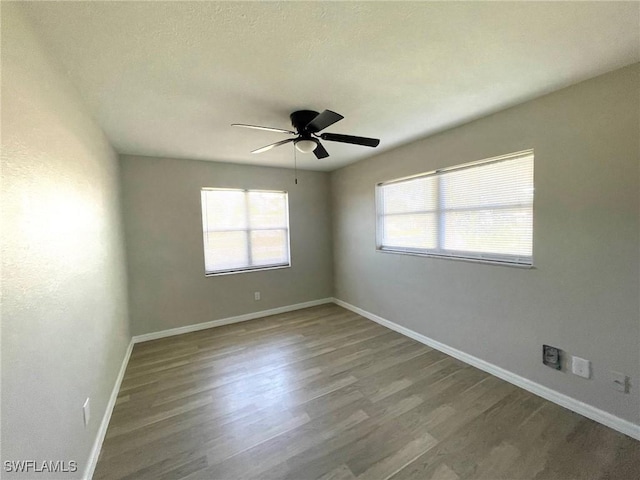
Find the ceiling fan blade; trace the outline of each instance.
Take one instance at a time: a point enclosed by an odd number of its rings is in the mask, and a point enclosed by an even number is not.
[[[296,133],[290,130],[268,127],[252,125],[244,124],[232,124],[231,126],[248,128],[260,130],[276,132],[281,133],[286,133],[290,134],[295,135]]]
[[[320,131],[337,122],[344,118],[343,116],[335,112],[329,110],[325,110],[320,113],[312,120],[305,126],[305,130],[311,133],[315,133]]]
[[[290,142],[292,142],[296,139],[287,139],[262,147],[252,151],[251,153],[261,153],[269,150],[278,146],[283,145]]]
[[[345,143],[353,144],[371,147],[377,147],[381,141],[378,139],[346,135],[329,133],[324,133],[319,136],[324,140]]]
[[[313,152],[315,155],[317,159],[321,159],[325,158],[329,156],[329,154],[326,150],[321,144],[320,142],[317,142],[317,146],[314,150]]]

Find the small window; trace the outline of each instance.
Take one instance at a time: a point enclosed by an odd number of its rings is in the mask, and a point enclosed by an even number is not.
[[[376,189],[377,207],[377,248],[382,251],[481,260],[520,265],[532,265],[533,209],[534,183],[534,159],[533,150],[378,184]]]
[[[288,211],[288,192],[229,189],[206,188],[201,190],[205,268],[205,274],[231,273],[272,268],[290,267]]]

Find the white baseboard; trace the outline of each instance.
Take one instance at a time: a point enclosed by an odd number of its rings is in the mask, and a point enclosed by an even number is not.
[[[301,303],[240,315],[197,324],[174,328],[151,333],[133,336],[133,343],[139,343],[172,336],[230,324],[242,322],[272,315],[279,314],[333,302],[333,298],[325,298]]]
[[[132,339],[128,346],[123,359],[120,370],[118,374],[113,388],[94,442],[84,474],[83,479],[88,480],[92,479],[106,434],[124,375],[130,358],[134,343]]]
[[[343,301],[333,298],[334,303],[397,332],[444,353],[537,395],[543,398],[582,415],[640,441],[640,425],[627,421],[612,414],[556,391],[471,355],[439,342],[407,328]]]

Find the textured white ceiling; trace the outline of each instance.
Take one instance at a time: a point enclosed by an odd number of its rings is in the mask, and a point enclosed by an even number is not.
[[[448,128],[568,85],[640,60],[640,3],[581,2],[531,3],[439,2],[82,2],[25,2],[24,7],[52,54],[60,61],[119,153],[292,167],[293,148],[289,145],[255,156],[249,151],[287,137],[278,134],[230,127],[231,122],[290,128],[288,114],[296,109],[335,110],[346,118],[325,131],[381,138],[378,149],[324,142],[331,156],[319,161],[311,154],[298,154],[298,168],[331,170],[414,139]]]

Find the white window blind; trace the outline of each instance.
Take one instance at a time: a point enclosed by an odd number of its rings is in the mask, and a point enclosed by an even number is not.
[[[227,273],[269,268],[290,266],[288,212],[288,197],[287,192],[207,188],[201,190],[205,268],[206,274]]]
[[[515,264],[532,265],[534,173],[534,156],[532,150],[502,157],[460,166],[403,179],[382,183],[377,186],[377,243],[380,250],[405,253],[476,259]]]

